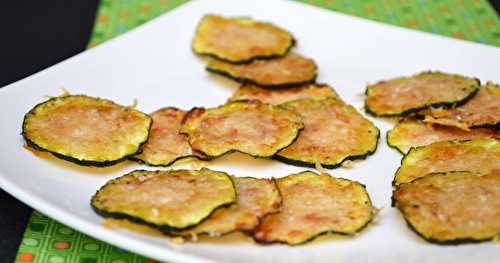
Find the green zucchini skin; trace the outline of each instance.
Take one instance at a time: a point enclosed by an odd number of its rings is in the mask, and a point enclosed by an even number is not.
[[[304,240],[302,240],[299,242],[290,242],[276,238],[273,240],[258,239],[255,234],[258,230],[258,229],[254,232],[253,238],[255,242],[263,245],[278,244],[284,244],[290,246],[295,246],[302,245],[309,242],[314,240],[319,237],[323,235],[330,234],[338,234],[344,236],[353,236],[363,231],[367,228],[374,219],[375,215],[374,210],[373,203],[366,189],[365,185],[359,182],[341,178],[334,178],[345,180],[356,183],[358,185],[359,185],[366,196],[366,200],[364,200],[364,205],[370,205],[371,208],[370,217],[361,225],[351,232],[346,231],[332,230],[327,230],[313,235]],[[308,170],[299,173],[294,175],[308,174],[307,173],[317,174],[315,172]],[[277,185],[281,195],[282,191],[279,187],[279,183]],[[279,180],[283,178],[277,179]]]
[[[444,102],[427,104],[423,105],[420,107],[410,109],[399,113],[391,114],[377,114],[376,112],[369,108],[369,106],[365,105],[365,112],[375,117],[390,117],[388,118],[399,117],[408,116],[416,113],[421,110],[433,107],[438,108],[451,108],[453,107],[462,105],[475,96],[478,91],[478,89],[477,89],[471,93],[466,97],[463,100],[459,101]],[[479,79],[475,79],[478,81],[478,87],[479,85]]]
[[[473,92],[472,92],[467,96],[461,100],[457,101],[453,101],[434,103],[425,104],[420,106],[400,112],[391,114],[379,114],[375,111],[370,108],[365,101],[364,108],[366,113],[371,115],[375,117],[390,117],[388,118],[408,116],[414,114],[415,114],[419,111],[424,109],[433,107],[438,108],[449,108],[462,105],[475,96],[478,91],[478,88],[481,84],[480,79],[474,77],[475,85],[472,85],[476,87]],[[365,90],[365,96],[368,96],[369,85]],[[427,72],[432,73],[432,70]]]
[[[198,222],[187,226],[179,228],[168,225],[161,225],[150,222],[141,218],[130,215],[125,213],[115,212],[110,212],[103,209],[98,208],[94,203],[97,197],[97,194],[103,189],[110,184],[116,184],[115,178],[105,184],[98,190],[96,192],[91,199],[90,204],[93,211],[97,214],[105,218],[124,219],[130,221],[134,223],[140,224],[152,227],[160,231],[164,234],[170,236],[176,236],[174,233],[178,231],[186,230],[194,227],[200,223],[207,219],[219,208],[228,207],[234,204],[234,202],[229,202],[223,203],[213,208],[211,212],[205,217]],[[235,183],[232,178],[228,174],[223,172],[230,180],[233,189],[235,189]],[[125,175],[137,172],[151,172],[146,170],[136,170],[132,172]]]
[[[279,213],[282,205],[282,196],[280,190],[277,185],[276,180],[275,178],[271,178],[272,183],[276,190],[280,199],[279,208],[277,211],[271,212],[266,213],[265,215],[257,218],[258,222],[254,229],[261,223],[264,217],[270,215],[274,214]],[[218,236],[223,236],[235,233],[242,233],[246,235],[246,236],[253,237],[253,230],[249,231],[237,228],[230,231],[218,233]],[[181,233],[174,231],[172,231],[166,234],[170,235],[168,236],[175,237],[188,237],[190,236],[186,236]],[[214,233],[206,232],[200,232],[195,234],[197,235],[195,236],[212,236],[213,234]],[[241,177],[236,177],[238,178],[242,178],[259,179],[254,177],[248,176],[245,176]],[[235,181],[236,178],[231,177],[233,184],[236,184]],[[204,220],[208,220],[211,216],[209,216],[201,222],[200,221],[200,225]],[[188,230],[192,228],[195,228],[197,226],[195,226],[182,230]],[[234,204],[229,204],[231,205],[223,206],[225,207],[229,207]],[[214,212],[215,214],[215,209]]]
[[[129,215],[121,213],[113,212],[108,212],[104,210],[100,210],[91,203],[91,207],[94,212],[101,216],[105,218],[124,219],[134,223],[140,224],[152,227],[159,230],[164,234],[170,236],[177,236],[172,234],[172,233],[176,231],[180,231],[192,228],[198,224],[188,226],[184,228],[176,228],[171,226],[165,225],[157,225],[139,218]],[[219,206],[212,211],[208,216],[198,223],[199,224],[210,217],[218,208],[227,207],[231,206],[233,204],[232,203],[224,204]]]
[[[466,244],[474,244],[491,241],[494,238],[475,239],[477,238],[460,238],[449,240],[439,240],[434,238],[426,237],[415,228],[405,216],[403,216],[403,220],[404,219],[408,228],[424,240],[430,243],[442,246],[454,246]],[[394,192],[402,185],[414,183],[416,181],[424,179],[426,177],[421,177],[411,182],[405,183],[398,186],[395,186],[395,190],[392,191],[393,193],[391,196],[391,207],[398,209],[397,208],[397,202],[394,197]],[[441,172],[439,173],[432,173],[434,174],[445,175],[449,173],[454,173],[452,172]]]
[[[312,241],[324,235],[331,234],[335,234],[348,237],[351,237],[357,234],[362,232],[372,223],[373,219],[372,217],[369,221],[368,221],[360,228],[354,234],[335,231],[326,231],[318,234],[300,243],[291,244],[284,241],[265,241],[259,240],[254,237],[253,238],[254,242],[255,242],[262,245],[266,245],[281,244],[293,247],[303,245]]]
[[[196,54],[201,56],[205,56],[213,58],[219,60],[234,64],[247,64],[253,62],[257,60],[270,59],[279,58],[284,56],[289,53],[289,52],[296,44],[296,39],[292,37],[291,43],[283,54],[274,55],[266,56],[256,56],[249,59],[243,60],[238,60],[236,61],[230,60],[226,58],[221,57],[213,53],[203,52],[199,52],[195,51],[194,47],[191,47],[192,51]]]
[[[356,155],[348,156],[342,160],[338,163],[334,164],[326,164],[320,163],[323,168],[329,169],[333,169],[341,167],[343,162],[347,161],[351,161],[362,160],[366,159],[371,155],[376,152],[379,142],[380,132],[379,130],[376,126],[377,134],[375,148],[361,155]],[[271,158],[278,161],[291,165],[302,167],[312,168],[316,168],[316,163],[307,162],[299,160],[290,159],[279,155],[275,155]]]
[[[225,71],[215,69],[206,67],[205,69],[209,72],[222,76],[240,83],[243,84],[250,84],[258,86],[263,88],[272,89],[288,88],[301,86],[303,85],[315,83],[317,75],[317,72],[313,79],[309,81],[297,82],[281,84],[262,84],[250,79],[241,77],[237,77]]]
[[[112,166],[121,162],[129,160],[132,156],[140,152],[140,148],[138,152],[128,155],[125,156],[119,159],[111,161],[102,161],[104,162],[88,160],[80,159],[79,159],[61,154],[56,152],[50,151],[39,146],[30,140],[25,137],[23,138],[25,139],[27,146],[43,152],[47,152],[51,154],[60,159],[74,163],[81,166],[95,167],[102,168]],[[145,141],[138,146],[140,146],[146,142],[147,141]]]
[[[386,133],[385,137],[386,139],[387,144],[389,147],[394,149],[404,156],[405,155],[407,154],[405,153],[395,145],[390,143],[392,142],[389,139],[389,134],[391,130],[388,130]]]
[[[268,159],[273,157],[273,154],[269,155],[265,155],[253,154],[236,149],[230,149],[220,153],[221,154],[212,155],[194,148],[193,147],[191,140],[188,139],[188,143],[192,146],[193,151],[200,152],[210,160],[227,155],[232,153],[237,152],[257,158],[264,158]],[[289,143],[282,147],[278,149],[275,153],[282,149],[287,147],[294,143],[297,139],[300,133],[304,128],[302,121],[300,126],[296,127],[296,132],[293,136]],[[220,108],[225,106],[229,104],[237,104],[235,103],[244,104],[250,104],[254,103],[268,105],[256,100],[239,100],[237,101],[229,102],[215,108],[210,108],[213,109]],[[204,112],[206,109],[202,107],[193,107],[186,115],[182,121],[183,125],[188,121],[190,112],[194,112],[199,110]],[[270,105],[278,109],[289,111],[285,108],[279,105]],[[182,131],[182,127],[180,133],[185,135],[189,137],[189,131]]]
[[[81,159],[76,158],[58,153],[44,148],[40,146],[27,137],[25,129],[27,121],[29,116],[34,114],[35,109],[51,101],[58,99],[60,97],[53,97],[46,101],[37,104],[25,114],[23,119],[21,135],[24,139],[26,143],[26,145],[36,150],[49,153],[56,157],[66,161],[74,163],[81,166],[98,167],[102,168],[112,166],[118,163],[128,160],[133,156],[141,152],[141,146],[147,142],[152,125],[152,121],[150,121],[148,129],[148,135],[143,142],[138,145],[138,149],[136,152],[126,155],[121,158],[115,160],[105,161],[97,161]],[[86,97],[86,95],[73,95],[78,96]]]
[[[138,158],[134,155],[130,157],[129,156],[129,160],[134,161],[140,164],[142,164],[153,167],[168,167],[172,165],[178,161],[181,160],[192,158],[194,158],[201,161],[207,161],[211,159],[212,158],[200,158],[200,156],[194,155],[181,156],[177,158],[166,164],[153,164],[145,161]]]
[[[398,168],[394,174],[393,181],[392,179],[391,185],[396,188],[398,187],[396,180],[396,176],[398,173],[402,168],[405,161],[410,155],[410,153],[413,154],[413,152],[426,147],[433,144],[428,145],[420,146],[410,148],[410,149],[407,154],[402,154],[404,155],[400,162],[400,164]],[[451,142],[454,144],[460,144],[470,142],[475,140],[456,140]],[[496,139],[492,138],[488,140],[490,140],[500,142],[500,139]],[[432,143],[434,144],[443,143],[447,142],[445,141],[440,141],[442,142],[438,142]],[[415,179],[414,181],[425,177],[426,176]],[[475,139],[478,140],[482,140],[480,139]],[[488,139],[483,139],[486,140]]]

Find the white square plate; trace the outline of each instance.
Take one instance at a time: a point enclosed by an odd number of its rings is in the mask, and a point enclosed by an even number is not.
[[[382,208],[379,220],[354,238],[328,238],[302,246],[271,245],[261,246],[247,240],[189,243],[174,246],[165,238],[149,236],[125,230],[111,230],[102,226],[103,219],[92,211],[89,204],[90,197],[108,180],[138,168],[154,169],[132,163],[99,170],[79,167],[63,161],[39,158],[23,148],[24,143],[20,133],[24,114],[48,96],[62,94],[61,88],[66,88],[72,93],[109,98],[121,104],[130,105],[135,97],[139,102],[138,109],[147,112],[166,106],[174,106],[186,109],[196,106],[215,106],[224,102],[238,85],[210,76],[204,69],[204,61],[193,54],[190,46],[196,25],[205,13],[217,13],[230,16],[251,16],[256,19],[270,21],[291,31],[298,41],[297,51],[315,59],[319,67],[319,82],[331,84],[346,101],[361,109],[363,102],[359,95],[364,91],[366,83],[429,69],[434,69],[478,77],[484,82],[488,80],[500,81],[500,49],[493,47],[456,40],[368,21],[293,2],[281,1],[241,1],[229,0],[215,1],[203,0],[188,3],[133,31],[25,79],[0,89],[0,116],[2,145],[0,153],[0,185],[4,190],[51,217],[80,231],[125,249],[161,260],[200,262],[214,261],[233,262],[440,262],[494,262],[500,258],[499,246],[490,242],[457,246],[442,246],[426,243],[408,228],[397,210],[390,207],[391,181],[402,156],[385,145],[385,133],[393,124],[369,117],[382,130],[378,151],[366,160],[357,163],[350,169],[343,168],[332,170],[331,174],[356,180],[366,184],[375,206]],[[306,169],[268,160],[257,160],[238,153],[214,161],[210,168],[221,170],[240,176],[280,177]]]

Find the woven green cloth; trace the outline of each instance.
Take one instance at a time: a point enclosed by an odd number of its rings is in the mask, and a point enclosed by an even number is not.
[[[383,22],[448,36],[479,42],[496,46],[500,46],[500,19],[486,0],[329,0],[315,1],[304,1],[305,2],[332,10]],[[39,262],[60,263],[67,262],[90,263],[102,262],[116,263],[155,262],[155,261],[124,251],[75,231],[35,211],[31,216],[16,258],[16,262]],[[97,45],[129,30],[185,2],[185,0],[102,0],[99,9],[89,47]]]

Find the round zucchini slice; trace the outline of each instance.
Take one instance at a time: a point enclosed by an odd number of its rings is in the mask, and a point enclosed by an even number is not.
[[[186,113],[186,112],[176,108],[169,107],[161,109],[150,114],[153,120],[149,138],[147,142],[141,147],[142,151],[141,153],[132,157],[135,160],[153,166],[168,166],[180,159],[191,157],[195,157],[201,159],[206,159],[203,155],[192,150],[185,135],[179,133],[182,121]]]
[[[396,172],[393,184],[397,186],[403,183],[407,183],[431,173],[438,173],[454,171],[470,171],[484,174],[488,174],[494,171],[500,171],[500,139],[475,139],[468,141],[450,141],[438,142],[421,147],[411,148],[407,155],[401,160],[401,165]]]
[[[148,138],[152,120],[148,115],[128,107],[118,105],[109,100],[81,95],[66,95],[68,96],[55,97],[37,105],[25,115],[22,130],[22,134],[26,141],[28,146],[51,153],[57,157],[80,165],[97,166],[109,166],[124,160],[138,152],[141,146]]]
[[[469,130],[469,128],[485,127],[500,128],[500,86],[496,85],[489,81],[485,86],[479,89],[476,95],[469,100],[464,104],[458,107],[450,109],[429,109],[421,111],[417,114],[425,116],[424,122],[436,123],[443,125],[459,127],[465,130]]]
[[[364,159],[375,151],[377,147],[379,135],[379,130],[368,120],[355,110],[355,108],[338,99],[332,98],[323,100],[303,99],[289,102],[282,105],[286,108],[297,112],[302,116],[305,128],[294,143],[276,154],[274,158],[278,160],[289,164],[315,168],[317,163],[321,164],[323,167],[331,169],[339,166],[346,160]]]
[[[276,89],[268,89],[257,86],[256,85],[246,84],[241,85],[237,91],[230,97],[229,101],[246,100],[258,100],[265,103],[276,105],[295,100],[308,98],[320,100],[332,97],[333,98],[338,98],[338,96],[334,89],[325,84],[318,84],[315,83],[311,84],[307,84],[295,87]]]
[[[269,23],[255,21],[246,17],[238,17],[232,18],[209,14],[203,17],[198,25],[195,36],[192,43],[192,47],[195,53],[202,55],[207,55],[233,63],[245,63],[258,58],[270,58],[282,56],[288,53],[289,49],[293,46],[294,42],[293,36],[287,31]]]
[[[203,234],[211,236],[218,236],[236,231],[243,231],[249,233],[257,226],[261,218],[268,214],[278,212],[281,206],[281,197],[275,183],[275,179],[260,179],[248,177],[233,177],[237,194],[237,202],[229,207],[225,208],[221,208],[216,211],[207,219],[193,228],[174,234],[189,237]]]
[[[407,115],[415,112],[421,109],[439,106],[450,106],[464,102],[476,93],[480,84],[479,80],[458,75],[454,75],[440,72],[423,72],[410,77],[403,77],[379,82],[368,86],[366,90],[365,110],[372,115],[389,117]]]
[[[453,172],[429,174],[410,183],[402,184],[393,193],[393,200],[395,205],[402,213],[405,219],[413,230],[426,240],[430,242],[446,244],[454,244],[489,240],[500,234],[500,175],[498,171],[494,174],[483,175],[469,172]]]
[[[413,118],[408,118],[397,123],[393,129],[387,132],[387,141],[388,145],[396,149],[403,154],[407,154],[411,147],[415,147],[427,145],[435,142],[455,140],[467,140],[483,138],[495,138],[500,139],[500,130],[488,128],[482,128],[474,129],[468,132],[455,127],[429,124]]]
[[[368,194],[363,184],[345,179],[333,177],[327,174],[319,175],[309,171],[297,173],[276,180],[282,197],[282,207],[280,212],[266,216],[254,232],[254,239],[261,243],[283,243],[291,245],[297,245],[310,241],[322,234],[330,232],[352,235],[364,228],[373,219],[373,208]]]
[[[223,172],[215,171],[204,168],[200,170],[181,170],[153,171],[137,170],[110,181],[103,186],[91,199],[91,205],[96,212],[105,217],[130,220],[134,222],[155,227],[166,233],[195,226],[208,217],[218,208],[232,204],[236,201],[236,192],[230,176]]]
[[[194,150],[199,151],[211,157],[216,157],[232,151],[237,151],[251,155],[255,157],[271,157],[278,151],[289,145],[295,140],[303,126],[300,116],[294,112],[278,106],[274,106],[256,101],[238,101],[236,102],[231,102],[216,108],[207,109],[201,108],[195,108],[188,113],[181,128],[181,132],[187,134],[191,145]]]
[[[257,60],[247,64],[234,64],[219,60],[214,59],[210,60],[206,68],[210,72],[223,76],[242,83],[248,83],[269,88],[276,88],[294,86],[314,82],[317,74],[317,67],[315,63],[312,59],[307,58],[295,53],[290,53],[282,57],[273,59]]]

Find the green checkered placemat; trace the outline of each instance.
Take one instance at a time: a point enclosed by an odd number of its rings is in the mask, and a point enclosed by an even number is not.
[[[309,0],[302,1],[332,10],[383,22],[462,39],[500,46],[500,18],[486,0]],[[27,227],[16,258],[16,262],[38,262],[61,263],[73,262],[84,263],[133,263],[137,262],[146,263],[155,261],[122,250],[75,231],[37,212],[33,212]],[[101,0],[89,46],[92,47],[123,33],[187,1],[183,0]]]

